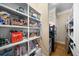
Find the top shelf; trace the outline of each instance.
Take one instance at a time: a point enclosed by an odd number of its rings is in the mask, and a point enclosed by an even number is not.
[[[27,14],[20,12],[14,9],[3,4],[0,4],[0,8],[1,8],[8,11],[17,15],[20,15],[25,17],[29,16]]]
[[[28,17],[34,21],[40,22],[40,20],[32,17],[27,14],[21,12],[16,10],[17,9],[14,9],[10,7],[3,4],[0,4],[0,8],[13,14],[14,14],[21,16],[26,17],[30,16]],[[40,14],[39,12],[38,14]],[[33,9],[33,8],[32,7],[32,9]]]

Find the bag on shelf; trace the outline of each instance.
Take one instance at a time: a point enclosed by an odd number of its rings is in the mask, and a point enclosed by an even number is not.
[[[23,40],[23,36],[22,32],[11,32],[11,39],[12,43],[19,42],[19,41]]]

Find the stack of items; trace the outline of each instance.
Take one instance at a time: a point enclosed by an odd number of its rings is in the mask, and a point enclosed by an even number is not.
[[[16,42],[19,42],[22,41],[23,39],[26,39],[28,35],[28,33],[24,31],[11,30],[9,35],[6,34],[5,35],[3,33],[0,33],[0,48],[1,46],[7,45],[11,43],[16,43]],[[6,36],[5,36],[6,35]]]
[[[38,36],[37,35],[37,33],[35,32],[31,32],[29,36],[30,37]]]
[[[28,14],[32,17],[34,18],[32,19],[40,19],[40,15],[35,12],[34,11],[30,9],[30,13]]]
[[[28,34],[27,32],[21,31],[13,30],[9,32],[11,33],[10,34],[11,38],[10,38],[12,43],[15,43],[21,41],[26,38],[27,38]]]
[[[29,48],[30,51],[36,47],[36,46],[33,41],[30,41],[29,44],[30,47]]]
[[[0,34],[0,46],[3,46],[9,44],[11,42],[6,38],[5,38],[3,34]]]
[[[35,27],[40,27],[41,26],[40,22],[32,21],[30,18],[29,22],[30,26]]]
[[[38,25],[38,23],[31,20],[29,20],[30,24],[29,22],[30,26],[35,27],[39,26]]]
[[[22,26],[27,26],[28,22],[27,19],[12,19],[11,21],[11,25],[15,25]]]
[[[29,37],[31,37],[40,36],[40,32],[37,28],[36,30],[29,30],[31,31],[29,35]]]
[[[12,43],[15,43],[23,40],[23,33],[20,31],[10,31],[10,35],[11,39],[10,37]]]
[[[27,39],[28,37],[28,33],[25,31],[23,31],[23,39]]]
[[[29,42],[30,50],[30,51],[35,48],[36,48],[36,44],[37,46],[38,44],[36,40],[31,41]]]
[[[30,44],[30,51],[34,49],[36,50],[34,51],[29,55],[32,56],[41,56],[42,54],[41,50],[40,45],[39,45],[37,40],[32,40],[34,41],[30,41],[29,46]]]
[[[27,26],[28,25],[28,21],[29,20],[20,18],[16,19],[16,18],[11,19],[11,14],[8,13],[4,11],[1,11],[0,14],[0,25],[14,25],[23,26]]]
[[[15,48],[14,46],[14,55],[16,56],[20,56],[25,55],[28,51],[28,44],[26,42],[25,44],[21,44],[16,46]]]
[[[25,13],[24,8],[20,6],[15,10],[21,11],[19,12]]]
[[[10,14],[4,11],[1,11],[0,14],[0,24],[3,25],[3,24],[8,25],[10,24]]]
[[[0,56],[13,56],[14,54],[12,48],[7,48],[9,49],[1,50],[0,52]]]

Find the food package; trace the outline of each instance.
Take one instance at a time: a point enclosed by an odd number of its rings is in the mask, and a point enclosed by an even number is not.
[[[22,40],[23,40],[23,36],[22,32],[12,32],[11,35],[11,39],[12,43],[18,42]]]

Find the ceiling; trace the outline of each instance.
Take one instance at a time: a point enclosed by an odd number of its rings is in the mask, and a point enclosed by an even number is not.
[[[74,3],[51,3],[47,4],[49,5],[49,11],[50,11],[54,8],[56,7],[56,12],[58,13],[66,10],[72,8],[73,4]]]

